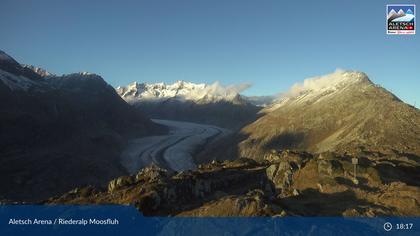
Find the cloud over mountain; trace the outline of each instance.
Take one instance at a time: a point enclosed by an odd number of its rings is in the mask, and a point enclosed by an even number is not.
[[[341,69],[336,69],[336,71],[332,73],[327,75],[314,77],[306,79],[301,83],[296,83],[285,93],[281,94],[282,97],[295,97],[300,95],[303,93],[310,91],[314,92],[328,90],[334,90],[342,86],[360,81],[367,78],[366,74],[359,72],[348,71]]]
[[[149,100],[149,101],[166,99],[170,98],[174,98],[181,100],[208,102],[225,101],[231,101],[237,97],[240,93],[250,87],[250,84],[241,84],[224,86],[219,82],[217,81],[211,84],[199,84],[183,81],[178,81],[172,84],[158,83],[150,84],[135,82],[125,87],[118,87],[116,90],[123,98],[129,101],[137,100]]]

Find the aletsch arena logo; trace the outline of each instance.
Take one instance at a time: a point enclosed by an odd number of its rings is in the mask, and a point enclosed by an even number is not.
[[[387,14],[387,34],[415,34],[415,15],[416,13],[415,4],[391,4],[386,6]]]

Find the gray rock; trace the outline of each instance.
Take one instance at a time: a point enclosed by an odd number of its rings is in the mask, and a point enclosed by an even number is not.
[[[147,180],[151,182],[166,178],[170,176],[170,175],[167,170],[160,168],[156,166],[152,166],[142,169],[136,176],[136,181],[143,179]]]

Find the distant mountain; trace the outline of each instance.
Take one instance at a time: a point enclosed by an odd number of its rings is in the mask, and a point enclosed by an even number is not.
[[[23,64],[20,66],[24,66],[22,67],[27,68],[31,70],[42,77],[54,76],[56,75],[52,74],[46,70],[42,68],[36,67],[32,65],[27,65]]]
[[[119,153],[128,138],[133,137],[157,134],[166,130],[162,127],[153,123],[138,110],[134,109],[118,96],[114,89],[105,82],[100,76],[93,74],[79,73],[61,76],[54,76],[44,70],[30,66],[23,66],[1,50],[0,58],[0,198],[16,200],[34,200],[43,198],[66,191],[77,186],[91,184],[101,185],[110,179],[125,173],[125,169],[120,165]]]
[[[347,71],[339,71],[332,74],[313,79],[305,80],[303,84],[295,85],[289,92],[284,95],[283,99],[263,110],[264,116],[242,130],[243,135],[247,137],[240,145],[240,155],[257,159],[263,158],[264,154],[273,149],[288,149],[303,150],[318,153],[328,151],[334,151],[340,153],[351,152],[349,153],[375,152],[392,155],[404,155],[408,157],[415,156],[420,157],[420,110],[404,103],[391,93],[379,86],[372,83],[364,73]]]
[[[242,95],[243,99],[252,104],[261,107],[265,107],[270,105],[278,98],[275,96],[243,96]]]
[[[240,99],[239,92],[240,88],[233,86],[223,87],[217,82],[211,85],[205,84],[199,84],[183,81],[178,81],[172,84],[158,83],[150,84],[134,82],[126,87],[117,87],[118,94],[127,101],[133,103],[146,101],[161,102],[170,99],[175,99],[181,101],[192,101],[201,104],[213,103],[223,101],[235,103],[244,103]]]
[[[139,83],[135,82],[125,87],[117,87],[116,90],[121,97],[129,103],[143,111],[146,114],[153,118],[177,120],[209,124],[215,125],[231,129],[237,129],[250,122],[256,119],[257,113],[260,108],[250,102],[239,94],[243,86],[222,86],[218,83],[210,84],[199,84],[183,81],[178,81],[172,84],[158,83],[153,84]]]

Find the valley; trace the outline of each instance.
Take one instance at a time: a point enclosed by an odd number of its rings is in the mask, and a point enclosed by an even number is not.
[[[223,86],[218,83],[203,84],[181,81],[171,84],[159,83],[151,84],[135,82],[125,87],[112,87],[98,74],[82,72],[58,76],[36,67],[21,64],[0,50],[0,196],[0,204],[17,203],[62,204],[121,204],[135,206],[142,214],[152,216],[408,216],[420,216],[420,168],[420,110],[402,101],[389,91],[375,83],[363,72],[338,70],[330,74],[307,79],[293,86],[279,97],[247,97],[239,93],[247,86]]]
[[[154,119],[153,122],[165,126],[169,128],[169,133],[165,135],[153,136],[130,140],[121,157],[123,165],[129,173],[133,174],[143,168],[152,164],[169,170],[178,171],[191,170],[197,168],[192,157],[199,150],[204,150],[206,145],[232,132],[227,129],[220,128],[215,126],[199,124],[188,122],[184,122]]]

